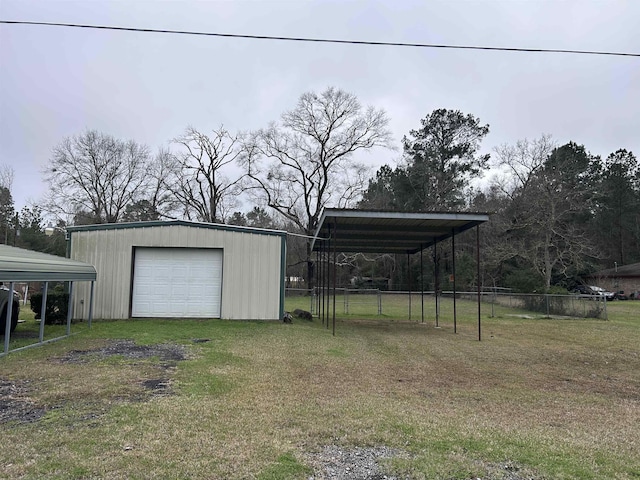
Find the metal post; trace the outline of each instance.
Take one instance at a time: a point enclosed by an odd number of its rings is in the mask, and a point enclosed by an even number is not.
[[[477,264],[477,289],[478,297],[477,301],[478,317],[478,340],[481,341],[481,286],[480,282],[481,282],[480,276],[481,272],[480,265],[480,238],[479,223],[476,227],[476,242]]]
[[[9,285],[8,300],[6,310],[5,324],[4,341],[4,353],[7,354],[9,350],[10,337],[11,329],[11,323],[13,312],[13,299],[14,283],[12,280]]]
[[[88,324],[89,328],[91,328],[93,316],[93,309],[94,303],[93,305],[94,297],[94,287],[95,281],[91,281],[90,294],[90,302],[89,309]]]
[[[549,295],[550,294],[546,293],[545,294],[546,312],[547,318],[550,318],[550,300]]]
[[[316,271],[316,277],[315,292],[316,296],[315,300],[316,306],[316,314],[320,317],[320,298],[319,294],[320,290],[319,291],[320,281],[320,270],[321,262],[319,261],[320,257],[320,252],[316,250],[316,263],[315,267]],[[321,246],[322,241],[318,242]]]
[[[456,277],[456,266],[455,243],[455,230],[452,229],[452,235],[451,239],[452,249],[452,259],[453,291],[453,306],[454,328],[454,333],[457,333],[457,320],[456,297],[457,290]]]
[[[332,330],[332,335],[335,336],[336,326],[336,298],[337,276],[337,223],[337,219],[334,225],[333,236],[333,307]]]
[[[318,314],[320,318],[323,326],[324,324],[324,293],[323,289],[324,283],[324,279],[323,274],[324,274],[322,261],[323,257],[324,240],[321,240],[319,248],[319,273],[318,294]]]
[[[439,274],[438,244],[435,240],[434,247],[434,278],[435,308],[436,324],[436,328],[439,328],[440,304],[439,291],[440,286],[439,281],[440,281]]]
[[[408,290],[408,319],[411,320],[411,309],[412,305],[411,298],[411,282],[410,261],[410,255],[408,251],[407,253],[407,268]]]
[[[70,335],[71,324],[73,300],[73,283],[71,280],[69,283],[69,295],[67,316],[66,331],[66,336]]]
[[[420,254],[420,265],[421,285],[421,322],[424,323],[424,280],[423,259],[423,247],[421,244],[420,249],[421,247]]]
[[[49,282],[47,281],[44,285],[44,290],[42,296],[42,301],[40,318],[40,322],[39,341],[42,342],[44,341],[44,329],[46,318],[46,308],[48,293],[48,286]]]
[[[327,273],[326,280],[327,286],[326,290],[327,300],[327,307],[325,311],[326,315],[327,327],[327,331],[329,328],[329,324],[330,306],[329,301],[330,303],[331,298],[329,289],[331,288],[331,265],[329,261],[329,257],[331,254],[331,225],[329,225],[329,239],[327,242]]]
[[[343,310],[345,314],[349,314],[349,307],[348,290],[346,287],[344,290],[343,306]]]

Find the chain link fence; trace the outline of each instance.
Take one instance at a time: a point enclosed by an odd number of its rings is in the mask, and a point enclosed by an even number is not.
[[[335,292],[336,313],[348,315],[382,316],[414,319],[448,314],[453,312],[453,292],[447,291],[441,292],[436,303],[435,291],[415,292],[383,291],[375,289],[359,289],[337,288]],[[482,314],[490,316],[507,315],[528,315],[549,317],[594,318],[607,319],[607,301],[605,297],[586,295],[525,294],[485,291],[480,293]],[[286,289],[288,304],[306,310],[315,315],[328,310],[333,311],[334,300],[332,288],[323,295],[321,289],[308,290],[304,289]],[[456,307],[459,314],[477,314],[477,304],[478,292],[456,292]]]

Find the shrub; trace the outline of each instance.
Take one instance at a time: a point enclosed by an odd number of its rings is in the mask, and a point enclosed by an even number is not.
[[[67,293],[53,290],[47,294],[47,300],[45,322],[46,325],[62,324],[66,323],[69,299],[69,294]],[[33,293],[30,297],[30,303],[32,311],[35,313],[35,318],[40,320],[42,303],[42,293]]]

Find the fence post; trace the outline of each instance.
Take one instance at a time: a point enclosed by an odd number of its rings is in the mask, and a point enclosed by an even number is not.
[[[378,315],[382,315],[382,296],[380,291],[378,288],[377,292],[378,306]]]
[[[343,300],[344,306],[344,312],[345,314],[349,314],[349,307],[348,290],[349,289],[345,288],[344,292],[344,302]]]
[[[550,317],[549,304],[549,294],[545,294],[546,306],[546,313],[547,317]]]
[[[492,295],[491,314],[491,318],[495,318],[495,303],[497,299],[496,298],[497,293],[496,292],[496,288],[494,284],[493,295]]]

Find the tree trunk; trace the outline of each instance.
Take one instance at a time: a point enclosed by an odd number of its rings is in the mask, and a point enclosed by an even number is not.
[[[315,263],[312,258],[311,239],[308,239],[306,245],[306,262],[307,264],[305,281],[308,289],[312,290],[315,286]]]

